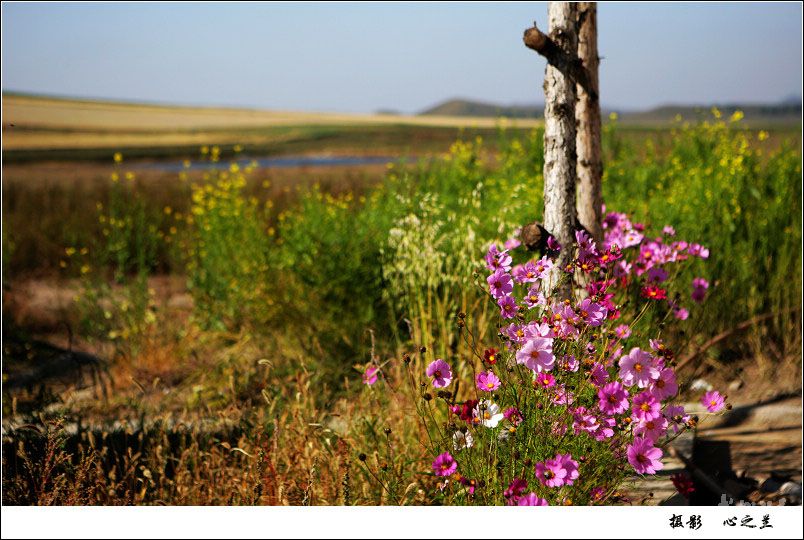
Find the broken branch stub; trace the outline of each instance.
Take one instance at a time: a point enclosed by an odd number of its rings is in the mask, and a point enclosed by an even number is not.
[[[591,81],[589,75],[582,62],[577,56],[568,54],[564,51],[547,35],[538,28],[534,21],[534,26],[525,30],[523,37],[524,44],[541,55],[552,65],[582,87],[588,94],[592,100],[598,100],[598,93]]]

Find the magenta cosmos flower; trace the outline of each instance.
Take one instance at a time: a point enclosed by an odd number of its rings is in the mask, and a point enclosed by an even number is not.
[[[656,363],[656,359],[648,353],[636,347],[634,347],[629,354],[621,358],[619,364],[620,368],[619,375],[625,385],[630,386],[637,384],[639,388],[644,388],[648,386],[650,382],[659,378],[660,373]]]
[[[427,376],[433,379],[432,385],[437,388],[442,388],[448,386],[451,382],[453,375],[450,366],[446,362],[441,359],[437,359],[429,365],[426,371]]]
[[[379,367],[373,366],[369,366],[365,371],[362,378],[364,384],[371,386],[377,382],[378,378],[377,374],[379,371]]]
[[[512,259],[511,256],[507,253],[507,249],[501,252],[496,244],[492,243],[489,247],[488,251],[485,257],[488,269],[495,272],[498,268],[507,271],[511,268]]]
[[[436,476],[449,476],[457,470],[457,463],[453,457],[449,452],[445,452],[436,457],[432,464],[433,470]]]
[[[517,499],[517,506],[549,506],[547,500],[539,497],[533,492],[530,492],[529,494],[522,496]]]
[[[700,303],[704,300],[705,295],[709,285],[708,281],[702,278],[694,278],[692,284],[693,290],[692,294],[692,298],[695,302]]]
[[[555,358],[552,351],[553,339],[536,337],[529,340],[516,354],[516,360],[518,364],[523,364],[534,372],[551,371],[555,362]]]
[[[546,372],[542,372],[537,375],[536,379],[534,384],[547,388],[553,387],[556,383],[555,378],[552,374]]]
[[[567,472],[562,463],[557,459],[548,459],[543,462],[537,463],[535,467],[536,476],[542,484],[548,487],[560,487],[564,485]]]
[[[661,404],[657,398],[647,390],[636,395],[633,400],[632,413],[633,417],[638,420],[647,420],[657,418],[661,415]]]
[[[615,334],[618,338],[623,339],[628,338],[631,334],[631,328],[627,325],[623,324],[615,327]]]
[[[529,261],[523,265],[520,265],[514,268],[512,272],[514,280],[518,283],[531,283],[535,282],[542,277],[542,268],[537,266],[533,261]]]
[[[678,386],[676,379],[675,372],[670,368],[665,368],[660,371],[659,378],[655,380],[650,388],[651,393],[660,401],[676,395],[678,391]]]
[[[637,421],[634,427],[634,434],[654,442],[663,436],[667,432],[668,422],[664,416],[660,416],[660,417],[648,419],[644,418]]]
[[[557,454],[554,459],[549,459],[536,464],[535,469],[536,475],[542,484],[548,487],[559,487],[563,485],[572,485],[574,481],[579,476],[578,467],[578,463],[572,459],[570,454]]]
[[[511,276],[502,268],[497,268],[492,274],[488,276],[487,280],[492,296],[499,299],[508,295],[513,291],[513,284]]]
[[[515,317],[518,311],[518,307],[515,300],[512,296],[506,296],[498,298],[498,304],[500,307],[500,312],[501,316],[505,319],[511,319]]]
[[[560,454],[556,456],[556,460],[560,462],[563,467],[567,472],[567,476],[565,478],[565,485],[572,485],[574,481],[579,477],[578,462],[572,459],[571,454]]]
[[[725,404],[725,397],[721,395],[718,391],[708,391],[703,395],[701,399],[701,403],[706,407],[709,412],[714,413],[719,411],[724,408]]]
[[[501,383],[500,379],[491,371],[486,372],[480,372],[476,377],[476,385],[479,390],[487,392],[491,392],[499,388]]]
[[[627,454],[628,460],[638,474],[654,474],[663,468],[663,464],[661,458],[663,454],[661,449],[654,447],[653,442],[648,439],[637,437],[627,449]]]
[[[514,505],[519,497],[526,488],[527,490],[527,481],[523,479],[519,478],[514,478],[514,480],[510,483],[508,487],[504,492],[504,496],[507,501],[508,505]]]
[[[602,387],[598,392],[599,406],[600,410],[605,414],[610,415],[622,413],[627,410],[629,405],[628,398],[628,393],[622,385],[618,382],[612,382]]]
[[[581,304],[577,307],[581,317],[589,327],[596,327],[601,325],[607,316],[607,309],[596,303],[591,301],[588,297],[581,302]]]

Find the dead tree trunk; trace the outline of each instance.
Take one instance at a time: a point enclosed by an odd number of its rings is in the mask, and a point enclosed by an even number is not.
[[[601,186],[602,172],[601,145],[601,117],[599,99],[599,83],[598,72],[599,60],[597,44],[597,14],[595,2],[579,2],[578,7],[578,57],[585,71],[588,90],[581,84],[577,85],[577,102],[575,112],[577,127],[576,147],[577,151],[577,212],[580,223],[598,243],[602,241],[601,212],[602,202]]]
[[[546,294],[557,293],[560,298],[570,298],[572,289],[571,274],[565,273],[564,268],[571,262],[576,218],[576,131],[575,121],[576,82],[569,74],[569,69],[561,70],[558,62],[551,62],[549,56],[544,81],[545,103],[544,164],[544,226],[559,242],[562,248],[555,261],[555,266],[546,280]],[[555,53],[561,58],[575,58],[577,49],[577,4],[565,2],[550,2],[548,7],[549,39],[558,49]]]

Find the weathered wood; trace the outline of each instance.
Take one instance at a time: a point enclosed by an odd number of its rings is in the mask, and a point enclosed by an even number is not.
[[[599,100],[599,81],[598,72],[599,60],[597,44],[597,15],[595,2],[579,2],[578,7],[578,57],[585,72],[586,86],[577,83],[577,100],[575,112],[577,127],[576,147],[577,151],[577,213],[580,222],[598,244],[602,241],[602,196],[601,191],[602,169],[601,146],[601,116]]]
[[[597,99],[597,86],[593,88],[582,62],[575,51],[570,52],[565,50],[553,39],[541,31],[535,21],[533,27],[526,29],[523,36],[523,41],[526,46],[540,54],[551,64],[567,75],[580,86]]]
[[[562,64],[563,59],[575,57],[577,49],[577,4],[562,2],[550,2],[548,7],[549,37],[543,50],[550,51],[544,79],[545,105],[544,162],[544,226],[563,247],[555,259],[555,266],[550,272],[545,282],[547,295],[555,294],[560,298],[570,298],[572,291],[572,281],[563,270],[571,262],[573,253],[570,247],[574,240],[574,225],[576,221],[576,131],[575,120],[576,82],[561,67],[567,68],[567,64]]]

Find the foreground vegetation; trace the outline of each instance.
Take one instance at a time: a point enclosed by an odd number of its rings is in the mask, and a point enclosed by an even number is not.
[[[479,137],[456,142],[445,159],[392,168],[378,185],[358,191],[310,188],[278,208],[249,168],[232,167],[194,179],[182,174],[169,201],[154,202],[121,158],[104,200],[97,201],[94,227],[76,226],[61,258],[64,273],[79,280],[82,292],[75,332],[110,358],[109,400],[70,401],[56,406],[39,422],[41,391],[3,396],[4,412],[36,423],[4,443],[4,491],[11,503],[326,504],[425,504],[440,500],[415,412],[421,398],[417,390],[398,384],[410,368],[418,377],[438,357],[465,373],[481,367],[473,349],[493,346],[500,325],[499,310],[477,284],[487,273],[480,260],[490,242],[507,240],[519,226],[541,217],[542,132],[498,131],[492,153]],[[710,284],[705,305],[690,301],[690,290],[679,289],[677,300],[690,314],[678,331],[663,334],[666,345],[682,357],[717,335],[759,315],[768,317],[707,349],[705,355],[720,366],[747,358],[779,360],[800,356],[801,234],[801,154],[792,145],[780,144],[771,151],[761,145],[768,133],[741,130],[737,116],[694,126],[678,124],[661,144],[619,136],[613,124],[607,128],[604,197],[608,210],[624,211],[653,234],[672,224],[679,237],[703,242],[711,255],[673,276],[681,284],[703,276]],[[186,277],[191,307],[175,307],[159,298],[148,280],[167,269]],[[361,374],[368,364],[382,366],[391,391],[361,384]],[[21,256],[4,225],[4,261]],[[54,422],[93,419],[74,436]],[[103,419],[131,418],[129,426],[110,426]],[[209,147],[202,159],[220,160],[220,153]]]

